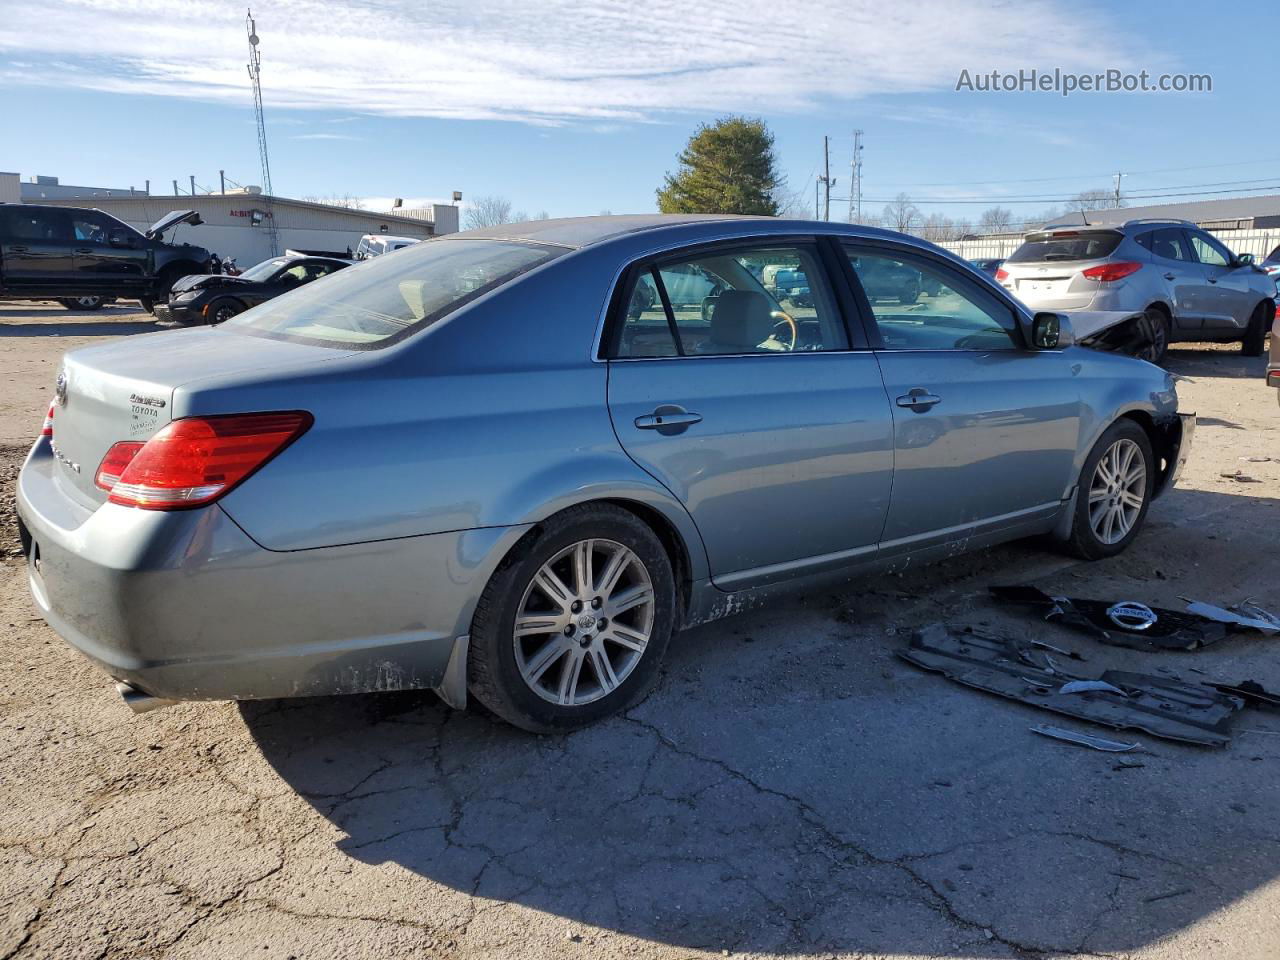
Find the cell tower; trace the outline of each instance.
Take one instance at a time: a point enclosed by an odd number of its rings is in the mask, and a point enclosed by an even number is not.
[[[261,53],[259,49],[260,39],[256,32],[256,23],[252,15],[251,9],[247,9],[246,28],[249,45],[248,73],[252,82],[260,159],[262,187],[268,209],[265,217],[271,253],[274,257],[277,252],[277,233],[270,199],[274,196],[271,180],[260,79]]]
[[[853,131],[854,144],[851,165],[851,188],[849,200],[848,220],[852,223],[861,223],[861,194],[862,172],[862,140],[863,132],[860,128]]]

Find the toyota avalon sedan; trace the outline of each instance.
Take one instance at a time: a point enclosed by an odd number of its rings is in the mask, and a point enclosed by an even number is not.
[[[1031,313],[971,265],[919,239],[865,227],[756,218],[631,216],[544,221],[450,235],[351,267],[210,327],[163,332],[74,351],[65,357],[45,426],[19,475],[18,506],[33,598],[52,627],[111,676],[136,711],[170,702],[432,689],[457,708],[472,696],[509,722],[535,732],[570,729],[627,708],[652,687],[672,632],[810,588],[1036,534],[1051,534],[1085,559],[1114,556],[1137,537],[1152,500],[1173,485],[1195,428],[1166,372],[1140,360],[1074,345],[1067,317]],[[938,293],[914,304],[868,296],[863,278],[912,273]],[[710,278],[712,293],[694,303],[670,293],[688,275]],[[763,266],[790,271],[794,284],[765,289]]]

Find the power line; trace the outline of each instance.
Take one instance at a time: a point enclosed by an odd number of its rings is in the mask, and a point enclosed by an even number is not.
[[[980,199],[911,198],[913,203],[926,203],[936,205],[949,205],[953,204],[998,206],[1008,204],[1053,203],[1068,204],[1075,198],[1058,196],[1020,199],[1005,197],[988,197]],[[1270,183],[1262,186],[1212,191],[1195,190],[1186,192],[1160,193],[1131,193],[1123,196],[1123,200],[1152,199],[1175,197],[1193,197],[1248,193],[1266,190],[1280,190],[1280,184]],[[894,203],[896,199],[877,199],[863,198],[870,203]],[[839,200],[848,198],[832,198]]]
[[[913,203],[939,203],[969,201],[995,203],[1009,201],[1066,202],[1073,200],[1074,196],[1064,197],[1059,194],[988,194],[984,195],[953,196],[949,197],[935,196],[912,196]],[[1202,191],[1202,188],[1246,184],[1264,185],[1244,188],[1245,189],[1264,189],[1270,187],[1275,177],[1190,184],[1162,185],[1143,188],[1143,192],[1174,190]],[[1097,192],[1110,192],[1094,187]],[[1127,177],[1132,175],[1126,172],[1122,175]],[[1114,179],[1116,174],[1108,175]],[[1131,197],[1137,194],[1126,194]]]
[[[1010,183],[1034,183],[1057,182],[1070,180],[1079,181],[1112,177],[1114,173],[1096,173],[1092,174],[1074,174],[1059,176],[1033,178],[980,180],[921,183],[889,183],[884,186],[891,188],[907,188],[980,185]],[[1280,162],[1280,157],[1214,164],[1159,168],[1146,170],[1129,171],[1130,175],[1140,176],[1155,173],[1178,172],[1252,165],[1270,164]]]

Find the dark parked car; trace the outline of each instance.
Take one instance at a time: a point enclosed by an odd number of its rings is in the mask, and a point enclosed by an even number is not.
[[[172,211],[153,225],[145,234],[100,210],[24,203],[0,205],[0,299],[55,299],[72,309],[92,309],[113,297],[139,299],[147,309],[166,297],[173,283],[183,276],[209,272],[211,252],[193,245],[166,243],[162,235],[182,223],[198,224],[202,222],[195,211]]]
[[[900,304],[907,305],[916,303],[922,291],[934,295],[938,295],[934,289],[923,290],[923,284],[928,282],[928,278],[923,278],[920,272],[895,261],[877,258],[866,265],[861,277],[863,289],[869,301],[893,300]]]
[[[201,323],[220,323],[251,307],[350,265],[353,261],[337,258],[286,254],[260,263],[238,275],[195,275],[182,278],[174,283],[167,304],[156,305],[155,312],[158,319],[183,325]]]
[[[996,273],[1005,262],[1003,258],[978,258],[968,261],[976,268],[989,276],[994,277]]]

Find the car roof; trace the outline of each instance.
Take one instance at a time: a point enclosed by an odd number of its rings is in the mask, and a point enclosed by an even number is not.
[[[766,224],[778,224],[778,218],[720,214],[637,214],[553,219],[496,225],[447,235],[438,239],[502,239],[551,244],[572,248],[581,248],[629,234],[690,224],[724,221],[754,221]]]

